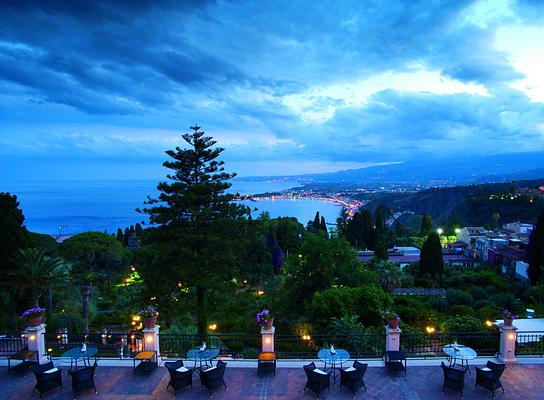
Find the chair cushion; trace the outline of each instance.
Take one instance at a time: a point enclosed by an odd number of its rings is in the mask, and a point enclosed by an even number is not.
[[[483,371],[491,371],[491,369],[487,367],[479,368]]]
[[[344,370],[344,371],[349,372],[354,371],[357,369],[353,367],[349,367]]]
[[[55,368],[50,369],[43,372],[45,374],[53,373],[59,370],[58,369],[58,368],[55,367]]]
[[[212,371],[213,370],[218,368],[216,366],[212,366],[214,367],[211,367],[205,370],[204,372]]]
[[[328,374],[324,371],[318,368],[315,368],[313,371],[320,374],[326,375]]]
[[[185,367],[183,366],[178,368],[177,367],[176,371],[181,372],[186,372],[189,370]]]

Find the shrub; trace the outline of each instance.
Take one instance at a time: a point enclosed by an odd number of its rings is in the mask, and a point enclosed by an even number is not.
[[[484,324],[478,319],[473,317],[467,316],[455,316],[447,319],[444,324],[444,330],[448,332],[479,332],[484,331]]]
[[[473,302],[473,298],[468,292],[458,289],[447,289],[447,298],[449,306],[456,305],[467,305],[472,306]]]
[[[497,306],[492,301],[486,300],[479,300],[474,302],[474,309],[479,309],[490,306]]]
[[[487,298],[487,294],[484,289],[481,288],[476,286],[477,287],[472,287],[468,289],[468,291],[471,295],[475,301],[483,300]]]
[[[514,309],[515,307],[516,300],[515,299],[511,294],[507,293],[497,293],[489,297],[489,300],[498,305],[504,308],[510,309]]]
[[[82,332],[84,324],[83,319],[80,314],[72,313],[53,313],[51,320],[52,321],[48,321],[48,331],[54,331],[60,328],[67,328],[69,332]]]
[[[380,311],[389,308],[392,304],[391,297],[379,287],[374,285],[364,285],[356,288],[346,287],[335,287],[319,292],[314,293],[312,301],[307,308],[308,315],[310,316],[312,323],[325,330],[331,318],[337,318],[347,315],[359,315],[359,320],[364,326],[376,325],[380,325],[382,320]]]
[[[501,315],[502,308],[492,303],[489,305],[485,305],[487,306],[483,307],[476,311],[476,315],[480,320],[485,321],[489,320],[494,321],[502,318],[502,313]]]
[[[452,315],[459,316],[471,316],[473,315],[473,311],[472,307],[465,305],[454,305],[450,307],[450,311],[448,312]]]
[[[407,324],[422,330],[427,326],[436,324],[436,314],[435,312],[428,303],[421,299],[407,296],[399,296],[394,298],[395,309],[402,319],[404,329],[405,324]]]

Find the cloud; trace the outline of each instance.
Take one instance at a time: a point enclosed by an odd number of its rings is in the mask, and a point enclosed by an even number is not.
[[[541,61],[535,55],[544,51],[540,42],[542,7],[535,1],[484,0],[475,3],[467,0],[394,2],[384,1],[301,2],[161,1],[2,1],[0,7],[0,99],[2,155],[17,154],[22,157],[61,151],[72,157],[92,161],[162,160],[165,148],[171,148],[190,124],[198,122],[226,148],[225,158],[246,167],[252,160],[264,164],[281,161],[315,167],[320,161],[325,166],[400,161],[421,157],[445,157],[455,152],[508,151],[514,148],[542,150],[543,92]]]

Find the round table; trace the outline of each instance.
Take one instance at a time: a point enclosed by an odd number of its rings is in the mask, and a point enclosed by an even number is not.
[[[194,366],[196,370],[197,361],[199,364],[199,369],[202,369],[202,365],[208,366],[207,361],[210,361],[210,364],[212,364],[212,360],[219,355],[219,349],[214,346],[208,346],[205,351],[201,351],[199,347],[191,348],[187,353],[187,360],[193,360],[195,364]]]
[[[443,347],[443,352],[447,355],[450,360],[450,366],[455,366],[455,365],[459,359],[461,362],[461,368],[466,371],[467,369],[470,372],[468,361],[475,359],[477,355],[476,351],[469,347],[463,345],[455,344],[451,344]]]
[[[341,349],[336,349],[335,354],[331,353],[330,349],[321,349],[318,353],[318,358],[325,363],[325,371],[327,368],[327,364],[331,365],[331,369],[333,373],[333,377],[334,383],[336,378],[336,365],[340,363],[340,368],[343,363],[349,360],[350,356],[349,352],[345,350]]]
[[[67,351],[62,354],[61,359],[70,359],[70,371],[72,367],[74,363],[77,370],[79,360],[83,360],[84,366],[90,366],[90,358],[95,356],[99,350],[95,347],[87,347],[84,352],[79,348],[73,348]]]

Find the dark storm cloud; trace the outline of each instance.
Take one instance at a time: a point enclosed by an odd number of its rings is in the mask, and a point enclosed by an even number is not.
[[[541,147],[543,107],[509,85],[526,76],[512,65],[509,55],[495,49],[497,29],[521,18],[528,26],[542,20],[541,2],[526,0],[512,2],[513,17],[498,16],[481,25],[466,18],[475,3],[467,0],[415,1],[318,1],[314,2],[210,1],[1,1],[0,5],[0,89],[0,113],[10,116],[10,124],[25,123],[26,127],[3,126],[4,148],[26,152],[37,136],[42,150],[58,148],[88,157],[142,158],[168,145],[157,132],[142,140],[139,132],[115,136],[115,127],[142,129],[151,127],[171,131],[198,120],[212,135],[228,131],[223,138],[233,141],[228,150],[234,160],[273,159],[344,161],[393,161],[437,153],[468,151],[476,144],[499,152],[509,141],[521,147],[528,140]],[[377,88],[369,100],[356,103],[324,88],[339,83],[350,86],[382,74],[408,73],[421,70],[432,71],[445,79],[480,87],[478,94],[456,91],[438,93],[399,90],[391,87]],[[93,136],[92,124],[110,125],[106,133],[97,127]],[[31,130],[25,144],[18,133]],[[42,131],[40,123],[58,124]],[[305,115],[324,116],[319,122]],[[296,105],[288,99],[299,96]]]

